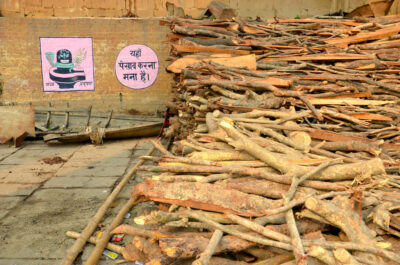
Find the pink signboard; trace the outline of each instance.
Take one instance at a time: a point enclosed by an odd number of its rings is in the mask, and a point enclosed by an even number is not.
[[[150,48],[145,45],[138,44],[134,44],[125,47],[121,50],[117,58],[115,65],[115,71],[117,78],[121,84],[130,88],[137,89],[141,89],[149,87],[154,83],[157,77],[158,73],[159,63],[158,58],[155,52]]]
[[[44,92],[59,92],[82,91],[93,91],[95,86],[94,77],[92,38],[86,37],[41,37],[40,40],[41,58],[43,87]]]

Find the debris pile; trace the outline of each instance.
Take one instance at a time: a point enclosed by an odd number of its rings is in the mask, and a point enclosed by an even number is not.
[[[146,264],[400,264],[400,191],[400,147],[399,64],[400,32],[399,17],[380,17],[362,21],[348,20],[286,20],[252,21],[243,19],[204,21],[173,18],[169,22],[173,33],[169,35],[173,56],[177,57],[167,70],[176,73],[175,98],[169,109],[177,115],[171,119],[171,125],[166,134],[176,138],[172,153],[155,141],[154,146],[162,153],[162,157],[146,156],[141,158],[153,161],[156,165],[144,165],[138,169],[153,172],[153,177],[135,186],[132,191],[132,200],[139,202],[150,200],[157,203],[159,210],[134,218],[135,223],[145,228],[121,225],[112,232],[134,235],[134,240],[121,251],[125,259],[142,261]]]

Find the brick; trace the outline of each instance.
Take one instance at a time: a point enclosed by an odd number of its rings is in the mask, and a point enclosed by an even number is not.
[[[42,5],[42,0],[28,0],[30,1],[25,1],[25,7],[41,7]]]
[[[144,18],[153,17],[153,13],[155,12],[151,9],[139,9],[136,11],[136,15],[141,18]]]
[[[136,5],[136,10],[144,10],[153,11],[155,8],[155,0],[137,0],[135,1]]]
[[[79,8],[54,8],[54,16],[59,17],[83,17],[87,15],[87,11],[83,9]]]
[[[155,0],[154,7],[155,10],[159,10],[166,9],[166,4],[167,0]]]
[[[168,12],[166,8],[162,9],[158,9],[154,10],[153,16],[154,15],[156,17],[163,17],[168,16]]]
[[[32,7],[28,7],[24,9],[24,15],[28,17],[50,17],[54,16],[54,12],[53,8],[44,8],[40,7],[36,8]]]
[[[17,11],[12,11],[4,10],[0,9],[0,11],[3,17],[24,17],[24,16],[23,12]]]
[[[42,7],[53,7],[54,3],[54,0],[42,0]]]
[[[124,0],[116,0],[116,5],[115,9],[123,10],[128,8],[127,4],[126,6],[126,1]]]
[[[92,8],[96,8],[111,9],[115,9],[116,7],[116,1],[112,0],[100,0],[96,2],[96,5],[93,5]]]
[[[53,6],[57,8],[65,8],[69,7],[69,3],[68,0],[53,0]]]
[[[26,196],[31,194],[35,190],[40,186],[36,184],[8,184],[0,183],[0,197],[7,196]]]
[[[93,8],[91,8],[87,10],[87,16],[92,17],[116,17],[117,12],[115,10],[107,9]]]
[[[20,9],[20,1],[12,0],[1,0],[0,3],[0,7],[2,12],[5,11],[19,11]]]
[[[185,14],[194,18],[198,18],[202,14],[204,10],[199,8],[193,8],[189,9],[185,9]]]
[[[174,1],[176,6],[181,7],[184,9],[189,9],[197,7],[195,5],[195,0],[176,0]]]
[[[109,188],[113,187],[119,177],[58,177],[50,180],[46,182],[43,188]]]
[[[194,0],[194,7],[199,8],[207,8],[212,1],[213,0]]]

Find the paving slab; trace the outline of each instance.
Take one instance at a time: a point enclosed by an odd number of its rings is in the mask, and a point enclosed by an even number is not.
[[[22,204],[18,205],[12,212],[0,221],[0,246],[1,244],[0,258],[6,258],[10,259],[16,257],[24,259],[56,259],[64,256],[67,251],[74,241],[65,236],[65,231],[81,231],[84,225],[86,225],[106,198],[111,189],[44,189],[36,192]]]
[[[0,144],[0,161],[4,160],[6,158],[21,149],[22,148],[16,148],[11,146],[5,145]]]
[[[8,183],[0,183],[0,197],[5,196],[27,196],[33,193],[39,186],[39,184],[26,184]]]
[[[8,210],[13,208],[20,202],[25,198],[23,197],[0,197],[0,209],[4,210]]]
[[[29,172],[15,173],[11,171],[11,172],[4,173],[0,173],[0,183],[7,183],[28,184],[34,184],[41,183],[49,179],[55,175],[52,173],[43,173],[39,172],[35,173],[33,172]]]
[[[142,142],[144,143],[139,143],[135,149],[136,150],[148,150],[152,148],[153,146],[151,142]]]
[[[11,210],[6,210],[0,209],[0,219],[4,218],[7,214],[9,214]]]
[[[65,143],[56,143],[58,142],[52,143],[45,143],[42,141],[24,141],[21,147],[25,149],[52,149],[63,150],[76,149],[82,147],[82,144],[76,143],[69,143],[71,144]]]
[[[11,258],[13,259],[0,259],[0,265],[57,265],[61,263],[62,262],[55,259],[17,259]]]
[[[112,167],[125,166],[129,163],[131,159],[130,157],[126,157],[112,156],[100,158],[99,157],[87,158],[79,158],[75,156],[72,156],[64,165],[64,167],[96,167],[103,166]]]
[[[48,181],[44,184],[43,188],[94,188],[113,187],[116,182],[118,178],[119,177],[55,177]]]
[[[121,166],[117,167],[97,166],[99,167],[62,167],[56,174],[57,177],[118,177],[123,176],[126,170],[126,165],[125,167]]]
[[[0,219],[1,219],[11,212],[14,207],[24,199],[25,198],[21,196],[19,197],[0,197]]]
[[[38,160],[36,161],[31,161],[28,163],[17,165],[10,164],[6,165],[4,164],[0,164],[0,175],[4,173],[17,173],[15,174],[22,173],[30,172],[39,173],[44,173],[55,172],[61,168],[63,164],[62,162],[54,164],[48,164],[44,162],[42,161],[44,160]]]
[[[1,165],[17,165],[30,164],[40,160],[44,158],[49,157],[59,156],[64,159],[68,159],[76,149],[72,148],[66,149],[47,148],[45,146],[41,149],[27,149],[23,148],[12,155],[6,158],[0,162]]]

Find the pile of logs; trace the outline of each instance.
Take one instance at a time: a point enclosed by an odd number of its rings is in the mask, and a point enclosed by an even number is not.
[[[123,252],[126,259],[139,260],[148,264],[353,264],[400,264],[400,167],[400,105],[399,71],[400,17],[384,17],[367,20],[290,20],[252,21],[241,19],[206,21],[173,18],[167,22],[171,25],[171,56],[176,57],[167,70],[176,73],[175,98],[170,111],[176,113],[166,134],[176,138],[171,152],[154,141],[155,146],[161,153],[162,157],[148,156],[142,157],[156,164],[141,166],[140,170],[154,172],[153,177],[133,187],[132,198],[137,202],[152,200],[158,205],[159,210],[134,218],[135,223],[144,228],[122,225],[112,232],[135,235],[134,241],[126,246]]]

